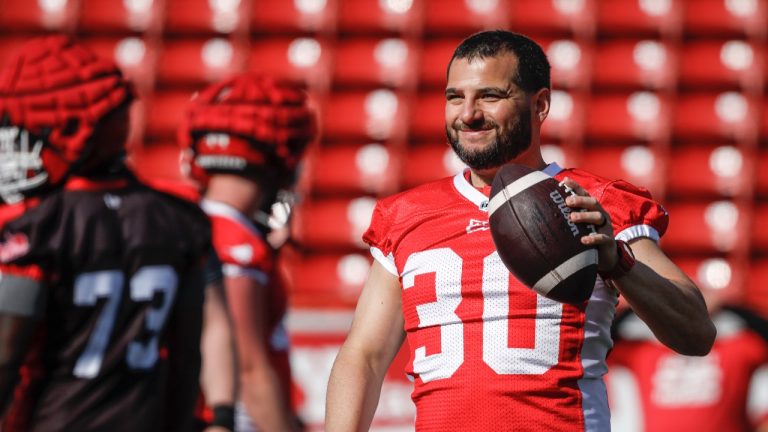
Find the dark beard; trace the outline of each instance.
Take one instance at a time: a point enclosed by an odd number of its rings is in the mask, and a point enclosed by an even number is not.
[[[470,151],[460,145],[457,130],[450,126],[446,126],[446,134],[450,145],[461,161],[474,170],[481,170],[499,167],[512,160],[530,147],[532,134],[531,127],[531,112],[529,108],[521,113],[516,122],[507,134],[498,134],[498,139],[487,148],[476,151]]]

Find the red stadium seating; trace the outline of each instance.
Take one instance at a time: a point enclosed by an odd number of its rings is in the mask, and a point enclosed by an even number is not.
[[[78,9],[78,1],[74,0],[46,1],[20,0],[1,0],[0,5],[0,31],[6,31],[10,30],[17,31],[45,32],[52,31],[70,32],[75,29]]]
[[[248,28],[248,13],[249,1],[184,0],[166,0],[166,7],[164,29],[165,33],[184,33],[189,34],[212,33],[224,34],[245,32]]]
[[[752,143],[757,139],[759,116],[759,106],[756,100],[742,93],[736,92],[724,92],[720,93],[704,92],[697,92],[688,94],[680,94],[674,107],[673,133],[675,139],[697,142],[701,140],[728,140],[736,142]]]
[[[765,168],[768,167],[768,149],[762,149],[757,156],[755,181],[755,194],[762,198],[768,198],[768,169]]]
[[[19,53],[22,46],[28,39],[26,36],[6,35],[0,35],[0,65],[3,65],[13,57]]]
[[[354,306],[367,276],[372,259],[366,251],[362,251],[351,253],[338,253],[300,254],[290,251],[281,254],[279,266],[281,274],[285,275],[286,283],[294,306],[319,308],[336,307],[342,307],[346,308]]]
[[[580,157],[577,167],[593,172],[610,179],[623,179],[635,185],[644,187],[650,190],[656,200],[663,199],[667,180],[665,175],[666,159],[662,153],[650,146],[633,145],[635,146],[612,146],[586,147]]]
[[[556,35],[560,36],[591,37],[595,30],[595,13],[597,0],[571,1],[545,0],[512,0],[510,4],[511,28],[524,33]]]
[[[406,40],[399,38],[354,38],[338,42],[335,53],[333,79],[337,86],[397,87],[413,88],[416,83],[416,67],[418,63],[418,49]]]
[[[388,195],[397,191],[399,187],[399,177],[401,161],[400,149],[375,143],[360,145],[316,146],[311,149],[305,157],[303,162],[300,183],[301,188],[311,193],[327,195],[363,194]]]
[[[686,34],[693,36],[710,36],[733,37],[747,36],[751,37],[762,38],[766,36],[768,17],[768,8],[765,2],[757,1],[702,0],[685,0],[685,11],[684,26]]]
[[[159,85],[201,87],[211,82],[217,81],[236,73],[244,71],[248,54],[244,45],[235,38],[212,37],[205,39],[188,38],[180,39],[166,39],[160,57],[157,76]]]
[[[419,70],[419,85],[426,88],[440,89],[435,91],[440,91],[445,89],[447,68],[449,62],[457,45],[461,42],[461,38],[438,38],[440,39],[424,40],[421,52]]]
[[[509,28],[509,11],[508,0],[485,1],[481,0],[423,0],[426,12],[424,18],[424,31],[430,34],[467,35],[485,29]]]
[[[754,157],[749,150],[727,145],[716,146],[700,145],[692,145],[680,147],[673,147],[670,154],[668,176],[668,192],[674,195],[688,198],[697,196],[750,197],[752,192],[752,185]]]
[[[376,89],[368,91],[339,92],[324,101],[320,116],[322,129],[326,138],[331,140],[348,139],[346,140],[403,141],[407,133],[408,103],[403,95],[387,89]]]
[[[679,84],[682,89],[696,88],[741,89],[757,92],[763,89],[763,70],[765,58],[763,46],[741,40],[718,40],[716,41],[689,42],[681,52],[681,56],[679,76]]]
[[[140,92],[147,93],[153,88],[158,58],[158,49],[154,38],[144,38],[130,36],[126,37],[98,37],[83,39],[84,43],[98,54],[104,57],[113,59],[127,77],[136,85]]]
[[[670,214],[670,223],[666,234],[662,239],[661,246],[666,250],[672,253],[696,254],[706,253],[710,254],[738,252],[743,251],[748,247],[749,239],[750,214],[749,207],[741,203],[728,200],[720,201],[683,201],[669,203],[665,205]]]
[[[445,97],[442,91],[432,90],[425,92],[420,92],[414,97],[411,109],[414,115],[410,124],[410,130],[409,135],[413,140],[432,142],[445,140]]]
[[[753,216],[751,228],[751,249],[755,252],[764,254],[768,253],[768,202],[761,201],[755,205],[752,212]]]
[[[303,82],[311,89],[322,93],[327,91],[331,82],[332,47],[322,39],[318,39],[311,37],[298,37],[294,38],[274,37],[256,41],[251,43],[248,67],[249,71],[276,75]]]
[[[645,37],[675,37],[682,32],[683,6],[682,1],[655,1],[633,0],[597,1],[597,23],[598,31],[601,35]]]
[[[458,158],[448,144],[426,144],[407,149],[407,156],[404,160],[402,175],[402,184],[403,188],[408,188],[449,176],[462,172],[465,166]]]
[[[164,0],[145,1],[139,0],[130,1],[122,0],[80,0],[80,13],[78,27],[79,31],[111,33],[156,32],[160,30],[163,22]]]
[[[670,125],[669,120],[672,108],[668,98],[663,94],[643,91],[628,93],[618,93],[603,95],[594,95],[587,107],[586,118],[586,139],[611,140],[627,140],[653,142],[664,142],[668,137]]]
[[[709,295],[716,296],[717,300],[733,303],[741,301],[743,297],[748,269],[748,265],[742,260],[731,257],[708,256],[704,257],[683,256],[673,256],[673,261],[703,290]]]
[[[540,39],[536,40],[541,44],[549,59],[551,66],[551,70],[552,86],[557,89],[587,88],[591,80],[591,68],[593,51],[589,45],[576,39]]]
[[[147,101],[147,109],[146,120],[147,118],[146,133],[148,139],[164,139],[170,141],[176,140],[177,129],[182,119],[192,95],[192,91],[184,90],[176,90],[172,91],[156,92],[151,99]]]
[[[678,62],[677,52],[670,44],[660,40],[644,39],[633,39],[629,40],[612,40],[599,44],[596,50],[594,67],[592,71],[592,77],[595,87],[606,88],[673,90],[676,83]]]
[[[330,33],[335,31],[338,6],[336,0],[287,1],[283,0],[253,0],[251,5],[250,28],[252,32],[300,34],[309,33]]]
[[[366,248],[367,247],[362,241],[362,235],[369,225],[376,199],[365,196],[347,199],[339,198],[316,200],[311,201],[307,200],[303,201],[296,207],[291,223],[295,240],[304,247],[315,250],[340,250],[347,251]]]
[[[421,35],[424,10],[424,0],[407,1],[391,0],[339,0],[338,30],[343,33],[389,35],[397,34],[407,36],[416,36]]]
[[[768,316],[768,282],[768,258],[761,258],[752,261],[749,269],[744,302],[752,308],[764,316]]]
[[[580,142],[584,131],[584,120],[585,110],[584,97],[582,93],[577,91],[572,92],[557,90],[553,90],[551,96],[551,104],[549,114],[542,127],[542,139],[545,141],[568,142]]]

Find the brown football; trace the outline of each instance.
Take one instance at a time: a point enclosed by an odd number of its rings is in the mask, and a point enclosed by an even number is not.
[[[492,237],[500,257],[512,275],[539,294],[564,303],[579,304],[588,299],[593,290],[597,274],[597,251],[595,247],[585,246],[580,242],[580,238],[594,231],[593,225],[577,224],[570,220],[571,209],[565,203],[565,198],[573,192],[545,173],[520,165],[508,164],[499,169],[493,181],[488,209]]]

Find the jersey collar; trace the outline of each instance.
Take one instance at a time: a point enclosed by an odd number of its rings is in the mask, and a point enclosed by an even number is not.
[[[453,183],[457,191],[465,198],[477,206],[479,210],[487,212],[489,197],[472,185],[467,178],[468,176],[469,168],[466,169],[454,176]],[[553,162],[546,166],[542,171],[549,176],[553,177],[563,170],[558,164]]]

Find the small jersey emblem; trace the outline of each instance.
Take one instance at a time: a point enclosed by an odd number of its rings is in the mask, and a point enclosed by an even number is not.
[[[120,197],[112,194],[105,194],[103,198],[105,204],[109,209],[116,210],[120,207],[122,201]]]
[[[466,229],[467,234],[478,231],[484,231],[490,229],[489,221],[485,221],[474,219],[470,219]]]
[[[5,238],[0,243],[0,262],[9,262],[28,253],[30,247],[28,237],[22,233],[18,233],[14,234],[6,234]]]

